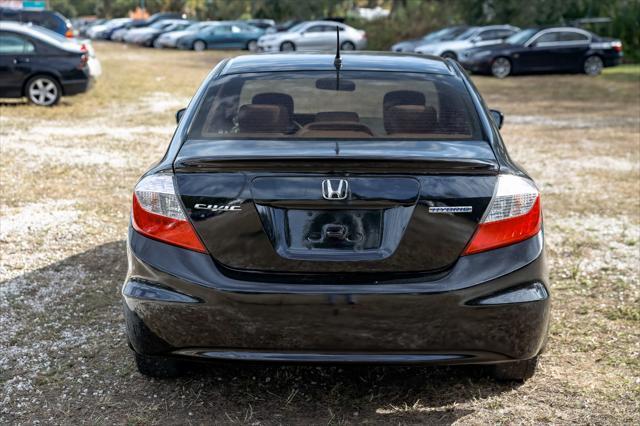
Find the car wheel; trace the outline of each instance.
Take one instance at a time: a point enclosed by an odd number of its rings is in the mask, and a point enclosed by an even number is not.
[[[291,42],[283,42],[280,46],[280,51],[295,51],[296,49],[295,45]]]
[[[257,41],[255,40],[250,40],[247,44],[246,48],[248,51],[255,52],[257,51]]]
[[[537,356],[528,360],[504,363],[491,366],[492,370],[492,376],[499,381],[525,381],[533,376],[537,368],[538,360],[538,356]]]
[[[27,82],[25,93],[31,103],[41,106],[53,106],[60,100],[61,94],[61,88],[58,82],[54,78],[47,76],[35,76]]]
[[[182,376],[186,371],[186,366],[183,361],[166,357],[158,356],[150,356],[139,354],[134,352],[136,367],[141,374],[149,377],[160,378],[172,378]]]
[[[492,75],[496,77],[501,79],[507,77],[511,72],[511,64],[510,60],[504,57],[500,57],[495,59],[492,63],[491,67],[491,71]]]
[[[585,60],[583,68],[585,74],[592,76],[596,76],[600,74],[604,66],[602,59],[598,56],[590,56]]]
[[[204,51],[206,48],[206,44],[204,41],[200,40],[196,40],[193,44],[193,50],[196,51]]]
[[[442,59],[443,58],[446,59],[450,59],[457,60],[457,56],[454,52],[448,51],[447,51],[441,54]]]
[[[346,41],[341,44],[340,49],[346,51],[352,51],[356,49],[355,44],[349,41]]]

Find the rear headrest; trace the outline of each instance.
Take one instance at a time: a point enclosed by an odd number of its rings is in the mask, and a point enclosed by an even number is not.
[[[241,106],[238,112],[238,125],[240,133],[286,133],[289,126],[289,120],[286,108],[281,105],[266,105],[246,104]]]
[[[436,110],[432,107],[427,107],[420,105],[397,105],[389,108],[385,114],[385,128],[388,134],[403,133],[411,134],[434,133],[437,123],[437,115]]]
[[[387,111],[386,110],[391,107],[398,105],[425,105],[426,103],[425,95],[421,92],[406,90],[399,90],[386,93],[383,99],[383,110]]]
[[[333,122],[337,121],[354,122],[359,122],[359,117],[358,113],[354,112],[344,111],[330,111],[326,112],[318,112],[315,117],[315,122]]]
[[[294,110],[294,103],[293,99],[290,95],[282,93],[272,92],[268,92],[266,93],[262,93],[255,95],[252,99],[252,104],[260,104],[277,105],[281,105],[285,107],[290,118],[292,117]]]

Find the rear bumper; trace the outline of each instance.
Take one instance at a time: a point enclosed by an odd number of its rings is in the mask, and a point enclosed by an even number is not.
[[[548,288],[542,234],[513,246],[462,258],[445,277],[423,283],[338,285],[258,283],[234,280],[221,274],[209,256],[163,244],[130,231],[128,249],[130,268],[123,290],[127,331],[132,346],[138,353],[172,355],[205,359],[319,363],[429,363],[434,364],[489,363],[531,358],[540,352],[546,340],[550,305],[549,296],[534,301],[479,305],[478,300],[535,282]]]
[[[74,80],[68,80],[61,83],[63,90],[63,96],[70,96],[86,92],[93,86],[94,82],[94,77],[87,77],[86,79]]]

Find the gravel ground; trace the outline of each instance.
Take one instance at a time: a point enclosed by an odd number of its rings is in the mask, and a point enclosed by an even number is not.
[[[0,217],[0,423],[125,423],[129,424],[220,423],[272,424],[375,423],[415,424],[558,423],[634,424],[640,423],[640,68],[616,68],[597,78],[576,75],[509,78],[503,81],[480,77],[474,78],[489,105],[501,109],[507,117],[502,133],[512,156],[530,172],[542,188],[554,303],[550,340],[536,376],[524,385],[497,384],[476,367],[447,368],[234,366],[203,368],[179,380],[151,380],[138,375],[126,345],[118,291],[126,271],[125,239],[131,190],[140,174],[163,154],[174,129],[174,110],[186,105],[207,71],[225,54],[161,51],[98,43],[96,48],[105,72],[93,92],[65,100],[56,108],[42,109],[14,101],[0,104],[0,147],[2,155]]]

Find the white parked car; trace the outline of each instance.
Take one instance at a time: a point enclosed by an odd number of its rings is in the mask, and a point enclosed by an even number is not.
[[[416,53],[433,55],[447,58],[458,59],[460,52],[470,48],[500,44],[508,37],[521,30],[517,27],[506,25],[493,25],[489,26],[472,27],[452,40],[422,44],[415,48]]]
[[[186,35],[191,32],[195,31],[199,31],[211,25],[218,23],[218,21],[206,21],[202,22],[195,23],[183,30],[179,31],[173,31],[162,34],[154,41],[154,47],[159,48],[177,48],[177,42],[179,38]]]
[[[366,48],[367,42],[366,31],[356,29],[342,23],[331,21],[307,21],[294,26],[285,32],[267,34],[259,38],[258,43],[258,51],[285,51],[308,50],[335,50],[336,46],[336,27],[340,28],[340,45],[342,50],[361,50]]]

